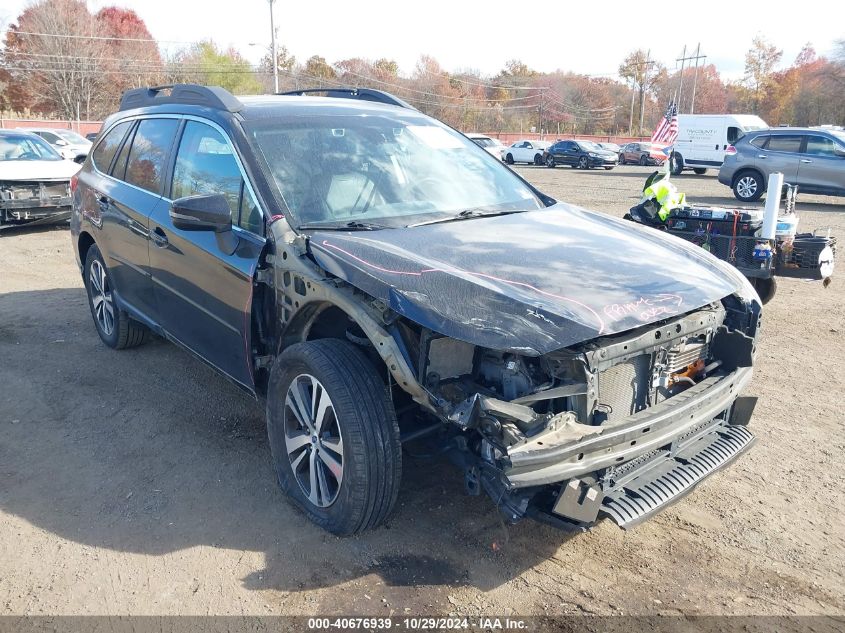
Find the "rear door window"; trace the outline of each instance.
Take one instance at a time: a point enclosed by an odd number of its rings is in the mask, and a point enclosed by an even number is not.
[[[170,150],[173,143],[179,122],[175,119],[162,119],[157,118],[142,120],[139,124],[134,136],[129,154],[126,168],[125,181],[155,194],[160,194],[164,175]]]
[[[112,161],[127,131],[131,125],[131,121],[125,121],[113,126],[97,146],[92,155],[92,160],[96,168],[104,173],[108,172]]]
[[[801,135],[772,135],[770,138],[767,149],[772,151],[796,153],[800,151],[803,138]]]

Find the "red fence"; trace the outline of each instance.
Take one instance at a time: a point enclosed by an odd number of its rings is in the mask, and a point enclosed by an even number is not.
[[[57,120],[17,119],[4,118],[0,117],[0,129],[33,128],[71,129],[83,135],[99,131],[101,126],[101,121],[79,121]]]

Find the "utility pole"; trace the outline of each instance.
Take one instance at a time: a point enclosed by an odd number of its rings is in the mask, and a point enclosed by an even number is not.
[[[645,67],[643,79],[643,83],[641,84],[640,97],[640,113],[639,132],[639,136],[642,136],[643,123],[644,119],[645,99],[645,84],[648,78],[649,68],[651,64],[650,55],[650,50],[649,48],[645,62]]]
[[[694,79],[692,97],[690,108],[690,114],[694,114],[694,108],[696,91],[697,81],[697,77],[699,62],[699,58],[706,59],[706,55],[702,56],[700,54],[700,43],[699,43],[696,50],[695,67]],[[705,64],[702,60],[702,66]]]
[[[640,67],[644,67],[643,76],[640,85],[640,135],[642,130],[645,92],[644,85],[647,83],[650,66],[656,62],[650,61],[650,49],[648,50],[646,59],[633,64],[636,68],[638,73]],[[632,82],[632,96],[629,120],[629,136],[633,135],[634,104],[637,91],[634,86],[635,82]]]
[[[275,0],[268,0],[270,8],[271,41],[271,49],[274,84],[274,94],[280,93],[279,92],[278,61],[277,53],[276,34],[274,23],[274,4]]]
[[[707,58],[700,54],[700,42],[694,55],[687,56],[686,53],[687,48],[685,44],[683,51],[682,58],[675,59],[681,63],[681,65],[677,107],[679,113],[681,112],[683,92],[683,77],[685,62],[695,60],[696,62],[696,69],[694,79],[693,95],[692,100],[694,101],[696,82],[697,84],[697,76],[698,60]],[[692,113],[695,104],[691,102],[690,113]]]

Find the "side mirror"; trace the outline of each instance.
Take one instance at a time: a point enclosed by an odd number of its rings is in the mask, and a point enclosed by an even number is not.
[[[845,149],[844,149],[837,147],[833,150],[836,156],[841,158],[845,158]]]
[[[170,217],[174,227],[184,230],[206,230],[221,233],[231,230],[232,225],[230,208],[226,197],[221,194],[200,194],[181,198],[171,201]]]

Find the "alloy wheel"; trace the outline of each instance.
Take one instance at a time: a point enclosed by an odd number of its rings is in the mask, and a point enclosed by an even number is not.
[[[104,265],[99,260],[95,260],[90,264],[89,277],[91,299],[96,319],[99,327],[106,336],[110,336],[114,330],[115,320],[113,297]]]
[[[292,471],[301,489],[311,504],[323,508],[330,506],[338,497],[343,477],[343,439],[331,398],[319,380],[309,374],[299,374],[291,383],[286,393],[284,419],[284,435],[286,448]]]
[[[757,190],[758,184],[755,178],[751,176],[743,176],[736,184],[737,192],[741,198],[747,199],[753,197]]]

